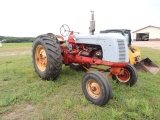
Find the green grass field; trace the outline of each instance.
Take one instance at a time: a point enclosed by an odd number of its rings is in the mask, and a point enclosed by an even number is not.
[[[63,69],[59,77],[54,81],[45,81],[40,79],[34,71],[31,55],[31,49],[32,43],[20,43],[16,44],[4,44],[0,49],[0,119],[4,120],[13,119],[15,120],[20,119],[25,120],[29,119],[60,120],[121,120],[160,120],[160,71],[158,74],[154,75],[147,73],[138,72],[138,81],[133,87],[129,87],[122,85],[117,84],[110,79],[110,82],[112,86],[113,97],[105,106],[101,107],[97,106],[86,100],[82,92],[81,84],[82,78],[85,72],[81,71],[75,71],[66,66],[63,66]],[[160,66],[160,50],[151,49],[145,48],[140,48],[142,55],[148,57],[158,65]],[[14,56],[9,54],[15,52]],[[21,54],[21,52],[25,52],[28,54]]]

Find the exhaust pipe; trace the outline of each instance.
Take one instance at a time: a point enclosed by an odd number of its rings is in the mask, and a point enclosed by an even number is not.
[[[89,33],[91,33],[93,36],[95,31],[95,26],[94,15],[94,11],[91,11],[91,20],[90,22]]]

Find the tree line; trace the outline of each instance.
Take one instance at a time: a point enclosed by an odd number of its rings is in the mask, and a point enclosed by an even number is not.
[[[8,37],[4,36],[0,36],[0,42],[7,43],[21,43],[28,42],[32,42],[36,39],[33,37],[10,37],[6,36]]]

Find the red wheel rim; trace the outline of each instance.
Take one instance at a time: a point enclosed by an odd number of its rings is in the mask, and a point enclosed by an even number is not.
[[[129,81],[130,79],[130,72],[126,69],[124,69],[124,73],[122,74],[120,74],[116,76],[117,78],[120,82],[124,82],[124,83]]]

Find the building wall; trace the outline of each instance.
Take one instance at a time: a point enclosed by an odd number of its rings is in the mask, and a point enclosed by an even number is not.
[[[152,27],[147,27],[147,28],[140,30],[134,33],[133,34],[133,38],[135,41],[136,37],[136,33],[149,33],[149,40],[160,40],[160,28]]]

